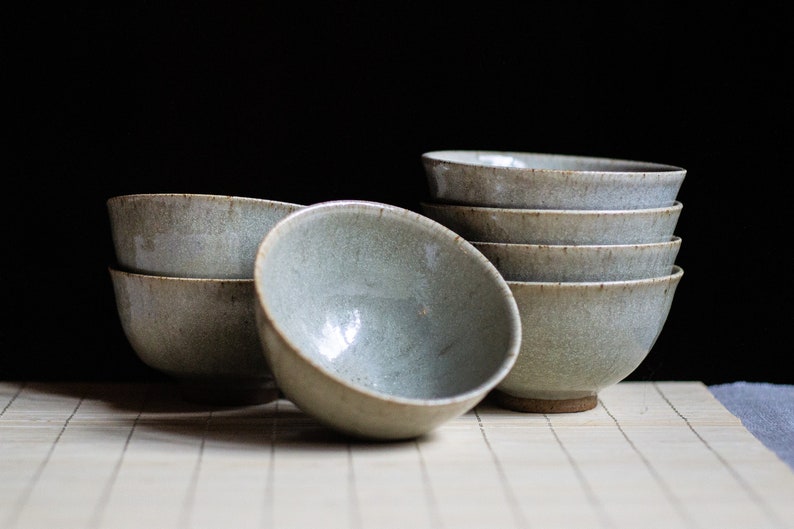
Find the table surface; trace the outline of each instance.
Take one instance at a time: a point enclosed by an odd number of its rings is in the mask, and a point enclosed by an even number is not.
[[[236,528],[398,528],[402,529],[441,528],[794,528],[794,471],[754,436],[699,381],[676,382],[622,382],[601,392],[596,409],[572,414],[527,414],[504,410],[489,400],[416,440],[380,443],[353,441],[325,429],[286,400],[235,408],[213,408],[185,402],[174,387],[167,384],[0,382],[0,528]]]

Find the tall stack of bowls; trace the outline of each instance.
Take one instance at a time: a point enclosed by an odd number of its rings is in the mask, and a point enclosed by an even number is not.
[[[108,199],[107,205],[116,261],[109,269],[122,328],[133,350],[144,363],[178,381],[184,399],[191,401],[224,405],[254,404],[274,400],[280,394],[263,355],[255,320],[254,258],[259,244],[276,222],[304,206],[265,199],[199,194],[154,193],[116,196]]]
[[[596,407],[598,392],[628,377],[646,357],[661,333],[684,270],[674,263],[683,240],[674,232],[684,204],[676,199],[687,171],[680,167],[656,163],[570,155],[519,152],[448,150],[423,153],[422,158],[431,198],[419,205],[423,214],[457,232],[488,258],[506,280],[518,304],[522,327],[522,343],[516,364],[492,393],[501,406],[516,411],[541,413],[580,412]]]

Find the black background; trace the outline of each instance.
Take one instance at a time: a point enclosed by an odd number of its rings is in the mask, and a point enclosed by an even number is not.
[[[10,164],[5,181],[1,379],[139,380],[159,377],[135,357],[120,328],[107,267],[114,260],[105,201],[116,194],[158,192],[207,193],[259,197],[306,204],[345,197],[385,202],[417,211],[427,192],[419,156],[426,151],[451,148],[529,151],[624,158],[679,165],[689,170],[678,197],[685,204],[676,232],[684,241],[677,262],[685,271],[664,330],[645,362],[628,378],[640,380],[700,380],[710,384],[740,380],[794,383],[791,359],[792,300],[792,69],[790,17],[780,9],[750,1],[672,8],[663,3],[553,2],[479,5],[467,3],[381,4],[230,2],[170,4],[140,1],[129,6],[72,4],[21,14],[8,10],[10,66],[6,75]]]

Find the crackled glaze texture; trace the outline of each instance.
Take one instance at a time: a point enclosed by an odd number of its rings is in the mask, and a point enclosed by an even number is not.
[[[648,162],[568,155],[536,153],[465,150],[448,150],[423,153],[422,160],[432,201],[470,205],[513,208],[548,209],[637,209],[670,206],[675,200],[687,172],[680,167]]]
[[[683,271],[677,264],[669,275],[632,281],[565,283],[543,282],[508,282],[518,305],[523,329],[520,354],[512,370],[498,386],[495,393],[504,407],[519,411],[531,412],[582,411],[596,406],[597,392],[624,379],[646,358],[661,332],[668,316],[677,287],[683,275]]]
[[[278,395],[272,375],[263,357],[255,320],[255,292],[253,280],[235,280],[191,279],[155,276],[125,272],[111,267],[110,271],[120,323],[133,350],[144,363],[178,381],[187,400],[227,404],[239,404],[263,402],[275,399]]]
[[[138,194],[113,197],[106,201],[118,267],[133,272],[165,276],[201,278],[248,279],[253,278],[253,264],[257,248],[265,234],[281,219],[302,206],[295,204],[262,199],[216,195],[182,194]]]
[[[666,241],[655,243],[620,245],[557,245],[511,244],[484,242],[471,243],[488,258],[508,281],[564,281],[568,282],[583,281],[611,281],[647,278],[665,275],[670,273],[682,243],[682,238],[675,236]]]
[[[330,427],[358,437],[390,439],[416,437],[472,408],[505,376],[515,360],[520,342],[520,326],[516,303],[507,284],[492,264],[466,241],[438,223],[413,212],[389,205],[362,201],[333,201],[306,207],[283,220],[264,238],[255,261],[255,280],[259,301],[257,312],[265,354],[283,393],[304,411]]]
[[[646,209],[608,210],[555,210],[499,208],[455,205],[424,202],[420,204],[422,213],[446,226],[470,241],[566,245],[629,244],[668,241],[673,235],[684,204],[677,200],[672,206]]]

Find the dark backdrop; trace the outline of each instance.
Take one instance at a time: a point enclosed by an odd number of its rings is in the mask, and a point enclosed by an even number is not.
[[[114,261],[105,202],[111,196],[130,193],[175,192],[238,195],[305,203],[346,198],[380,201],[416,210],[427,189],[419,158],[424,151],[451,148],[531,151],[625,158],[679,165],[689,170],[678,197],[685,205],[676,233],[684,239],[677,263],[686,270],[664,330],[650,355],[629,379],[794,382],[790,366],[792,315],[791,199],[792,105],[790,20],[782,10],[752,2],[724,2],[714,6],[674,8],[638,2],[606,7],[603,2],[522,2],[511,5],[370,3],[355,7],[338,3],[241,2],[168,4],[140,1],[129,6],[71,4],[17,15],[8,7],[10,66],[3,83],[14,93],[8,98],[11,136],[4,208],[2,378],[127,380],[159,377],[135,358],[118,323],[107,265]]]

